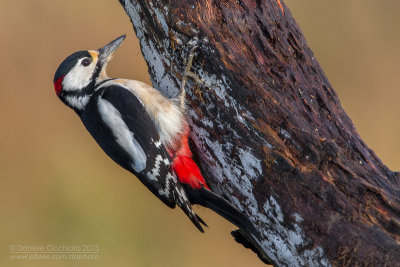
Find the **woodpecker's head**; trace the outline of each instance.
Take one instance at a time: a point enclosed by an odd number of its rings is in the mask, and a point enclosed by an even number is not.
[[[121,44],[125,38],[125,34],[118,38],[98,50],[79,51],[71,55],[64,60],[58,68],[54,77],[54,81],[55,92],[64,103],[76,110],[82,109],[87,103],[97,84],[101,83],[104,79],[108,78],[106,71],[106,66],[113,53]]]

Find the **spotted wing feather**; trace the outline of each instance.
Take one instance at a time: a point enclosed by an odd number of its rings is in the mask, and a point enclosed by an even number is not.
[[[185,191],[176,177],[172,172],[170,157],[165,148],[161,143],[158,132],[152,120],[137,97],[127,89],[122,86],[115,85],[105,87],[100,93],[100,100],[106,101],[112,105],[119,113],[123,122],[132,133],[137,143],[146,154],[146,160],[145,167],[139,172],[132,167],[131,160],[132,157],[128,157],[114,154],[110,155],[116,162],[136,175],[148,189],[167,205],[172,208],[177,204],[193,222],[200,231],[203,231],[197,215],[193,211],[191,205]]]

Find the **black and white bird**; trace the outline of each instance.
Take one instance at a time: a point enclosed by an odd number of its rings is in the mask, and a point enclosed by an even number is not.
[[[188,144],[189,127],[184,114],[185,91],[183,86],[177,96],[171,100],[167,98],[154,88],[142,82],[131,80],[109,78],[106,73],[106,66],[112,54],[121,44],[125,38],[124,34],[99,50],[80,51],[71,55],[63,61],[55,73],[54,82],[55,91],[60,100],[74,110],[81,119],[86,128],[106,154],[118,164],[138,177],[143,184],[156,196],[169,207],[173,208],[177,205],[181,208],[199,230],[203,232],[202,224],[206,225],[202,219],[193,211],[192,204],[198,204],[210,208],[237,226],[248,235],[254,228],[245,216],[228,202],[211,191],[193,160]],[[190,55],[190,64],[194,55]]]

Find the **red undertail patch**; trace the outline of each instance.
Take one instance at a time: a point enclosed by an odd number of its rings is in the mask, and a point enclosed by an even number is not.
[[[209,189],[197,165],[193,160],[192,158],[183,156],[176,156],[173,161],[173,169],[177,176],[180,181],[185,184],[189,184],[190,186],[194,188],[199,189],[202,187]]]
[[[188,135],[182,137],[180,150],[176,151],[173,160],[172,168],[175,173],[180,181],[185,184],[189,184],[192,188],[199,189],[203,187],[209,189],[201,173],[199,168],[192,158],[192,154],[189,147],[188,142]]]

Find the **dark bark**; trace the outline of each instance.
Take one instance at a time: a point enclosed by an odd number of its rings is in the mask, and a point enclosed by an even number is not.
[[[311,51],[290,12],[280,0],[239,1],[223,0],[120,0],[130,17],[141,44],[143,54],[148,64],[153,85],[169,96],[173,96],[178,90],[182,76],[185,58],[194,38],[199,38],[199,47],[192,71],[208,84],[202,85],[190,80],[188,86],[188,114],[192,130],[193,147],[211,188],[229,200],[248,216],[258,230],[257,237],[265,252],[277,265],[308,266],[317,265],[364,266],[398,266],[400,257],[400,175],[387,168],[375,154],[360,138],[349,118],[342,108],[336,94]]]

